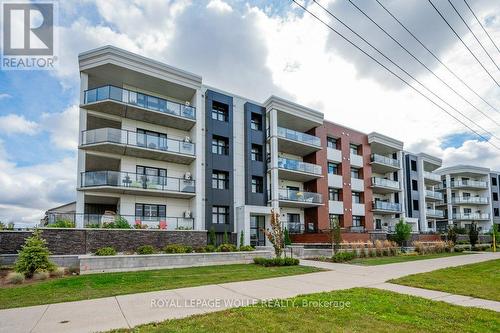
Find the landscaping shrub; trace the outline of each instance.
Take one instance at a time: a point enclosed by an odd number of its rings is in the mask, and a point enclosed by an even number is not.
[[[41,230],[36,230],[32,235],[26,239],[25,243],[20,251],[15,267],[16,272],[24,274],[27,278],[31,278],[35,272],[41,270],[52,271],[56,266],[49,259],[50,253],[46,245],[46,241],[41,236]]]
[[[53,277],[59,278],[64,276],[65,272],[65,268],[61,267],[58,267],[51,272],[50,271],[50,276]]]
[[[210,245],[214,246],[215,248],[216,244],[216,235],[214,227],[212,226],[209,232],[209,237]]]
[[[55,228],[73,228],[75,227],[75,223],[72,221],[68,219],[57,219],[55,223],[48,225],[48,227]]]
[[[474,251],[484,251],[489,249],[490,247],[490,245],[488,244],[477,244],[471,249]]]
[[[40,281],[45,280],[49,278],[50,274],[48,271],[45,271],[41,270],[34,273],[33,278],[35,280],[36,280]]]
[[[23,283],[25,279],[24,274],[16,272],[11,272],[7,274],[6,278],[6,282],[9,284],[19,284]]]
[[[193,251],[192,247],[183,245],[181,244],[172,244],[165,246],[164,251],[164,252],[168,254],[181,253],[189,253],[193,252]]]
[[[241,246],[239,250],[242,251],[253,251],[255,250],[252,246],[248,245],[244,245],[246,246]]]
[[[454,250],[454,252],[456,252],[460,253],[464,251],[464,248],[462,247],[455,247]]]
[[[284,231],[284,240],[285,246],[291,245],[292,244],[289,232],[287,228],[285,228]]]
[[[104,223],[103,222],[102,228],[117,229],[130,229],[131,227],[129,223],[126,219],[121,216],[116,216],[114,222]]]
[[[195,249],[194,247],[194,252],[197,253],[203,253],[207,252],[205,247],[196,247]]]
[[[333,255],[331,259],[333,262],[340,263],[349,261],[355,258],[356,256],[354,252],[339,252],[334,255]]]
[[[479,232],[477,228],[477,224],[476,223],[472,223],[470,226],[469,233],[469,240],[472,247],[473,248],[474,248],[478,241],[479,237]]]
[[[214,252],[216,251],[216,247],[214,245],[210,244],[206,246],[205,247],[205,251],[208,252]]]
[[[100,248],[95,251],[95,255],[98,256],[112,256],[116,255],[116,250],[112,247],[103,247],[101,248]]]
[[[254,258],[254,263],[265,267],[282,266],[291,266],[298,265],[299,263],[299,259],[287,257],[288,258],[275,258],[267,259],[269,258],[256,257],[258,258]]]
[[[233,252],[237,251],[237,249],[235,245],[226,243],[223,243],[218,247],[216,251],[219,252]]]
[[[404,220],[405,219],[400,219],[398,223],[395,226],[395,231],[394,240],[401,246],[405,245],[404,244],[409,238],[411,234],[412,229],[411,225],[407,224]]]
[[[136,253],[142,255],[154,254],[155,252],[155,250],[153,246],[149,245],[144,245],[139,247],[138,246]]]

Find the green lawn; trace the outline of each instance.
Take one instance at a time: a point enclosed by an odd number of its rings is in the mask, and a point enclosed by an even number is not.
[[[390,281],[389,282],[410,286],[441,291],[497,301],[500,301],[500,259],[480,263],[449,268],[437,270],[431,272],[411,275]]]
[[[114,332],[243,332],[380,332],[443,332],[500,332],[500,317],[497,312],[475,308],[462,307],[411,296],[373,289],[354,288],[347,290],[301,296],[289,300],[286,307],[255,306],[239,308],[181,319],[140,326],[130,330],[118,330]],[[335,304],[330,302],[344,302],[345,308],[328,306],[314,307],[314,303],[320,301],[327,304]]]
[[[460,255],[464,255],[464,253],[453,252],[451,253],[443,253],[424,255],[406,255],[383,257],[359,258],[349,261],[350,264],[363,265],[370,266],[404,262],[421,260],[438,258],[454,256]]]
[[[259,279],[309,273],[320,271],[320,269],[302,266],[267,267],[251,264],[239,264],[237,265],[227,265],[171,269],[118,273],[109,273],[72,276],[49,280],[33,284],[0,288],[0,309],[72,301],[135,293],[187,287],[219,283]]]

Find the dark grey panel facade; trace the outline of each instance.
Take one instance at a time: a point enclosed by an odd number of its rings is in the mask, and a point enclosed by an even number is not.
[[[491,186],[491,199],[492,207],[493,219],[497,224],[500,220],[500,174],[496,173],[490,173],[490,181],[489,179]]]
[[[267,157],[266,146],[266,112],[265,108],[255,104],[248,102],[244,104],[244,124],[245,146],[245,204],[248,205],[267,206],[267,179],[266,174],[267,170],[266,155]],[[263,193],[252,193],[252,178],[253,176],[261,177],[263,181]],[[262,147],[262,161],[256,161],[251,159],[251,153],[252,145],[258,145]],[[260,117],[261,121],[261,129],[259,130],[252,129],[251,123],[252,115]]]
[[[205,151],[206,157],[206,167],[205,182],[206,196],[205,200],[206,206],[206,219],[205,223],[207,231],[213,228],[217,232],[233,232],[234,228],[234,180],[233,161],[234,153],[233,130],[233,122],[234,118],[233,109],[233,98],[229,96],[213,91],[207,90],[205,95],[206,147]],[[220,137],[227,138],[229,144],[228,155],[221,155],[212,153],[212,139],[214,135]],[[224,224],[212,223],[212,210],[213,206],[225,206],[229,208],[228,223]],[[228,189],[217,189],[212,187],[212,178],[213,170],[228,172]],[[227,121],[223,121],[212,119],[212,107],[214,102],[226,105],[228,110]]]
[[[404,172],[406,195],[406,207],[407,217],[420,218],[420,213],[424,214],[425,213],[414,209],[413,204],[413,200],[419,200],[419,189],[422,184],[419,184],[418,174],[418,170],[419,166],[418,163],[418,159],[416,155],[409,154],[405,154],[404,159]],[[415,191],[412,186],[414,182],[418,183]],[[415,167],[416,166],[415,170],[412,170],[412,161]]]

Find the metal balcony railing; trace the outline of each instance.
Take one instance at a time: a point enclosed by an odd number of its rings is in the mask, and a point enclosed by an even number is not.
[[[195,144],[184,140],[157,136],[148,134],[113,128],[101,128],[97,129],[83,131],[81,140],[82,146],[101,143],[114,143],[155,150],[190,155],[195,155]]]
[[[440,182],[441,180],[441,176],[437,174],[430,172],[428,172],[424,171],[423,174],[424,178],[436,181],[436,182]]]
[[[444,218],[444,211],[442,210],[430,209],[426,209],[426,215],[433,217],[442,218]]]
[[[284,138],[291,140],[300,142],[312,145],[319,147],[321,147],[321,141],[318,137],[308,134],[289,129],[281,127],[278,127],[278,136]]]
[[[279,158],[278,159],[278,167],[284,169],[295,171],[303,172],[318,175],[322,175],[322,169],[320,165],[313,164],[291,159],[281,157]]]
[[[192,120],[196,120],[196,108],[191,106],[171,101],[161,98],[109,85],[100,87],[91,89],[84,91],[84,104],[88,104],[100,101],[111,100],[147,109],[177,116]]]
[[[486,197],[452,197],[451,200],[452,204],[488,204],[488,198]]]
[[[398,181],[395,181],[381,178],[377,177],[373,177],[371,178],[372,186],[373,186],[389,188],[394,189],[400,189],[400,186]]]
[[[380,201],[377,200],[377,201],[372,202],[372,209],[377,210],[382,210],[389,211],[400,212],[401,210],[401,204],[399,203],[394,203],[390,202]]]
[[[374,162],[390,166],[395,167],[399,167],[399,161],[395,159],[388,157],[376,154],[372,154],[371,157],[371,162]]]
[[[279,200],[284,200],[301,202],[308,203],[314,203],[321,204],[322,202],[322,195],[319,193],[300,191],[285,189],[279,189]]]
[[[485,181],[465,180],[460,180],[456,181],[452,181],[451,183],[451,187],[454,188],[464,187],[481,188],[486,188],[488,187],[488,183]]]
[[[459,214],[453,214],[453,219],[460,220],[488,220],[490,217],[491,216],[487,213],[463,213]]]
[[[195,181],[190,179],[167,177],[163,177],[140,174],[134,173],[114,171],[93,171],[89,172],[81,172],[81,187],[88,187],[109,186],[136,189],[142,189],[162,191],[182,192],[189,193],[195,193]]]
[[[433,199],[441,200],[443,199],[443,195],[442,193],[430,190],[426,190],[426,197],[435,198]]]

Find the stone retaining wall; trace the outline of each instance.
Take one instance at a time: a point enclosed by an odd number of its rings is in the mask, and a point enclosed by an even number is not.
[[[51,255],[50,260],[57,265],[61,267],[68,267],[79,266],[79,262],[78,255]],[[5,265],[10,266],[14,264],[17,259],[18,255],[16,254],[0,254],[0,265]]]
[[[47,242],[48,247],[52,254],[57,255],[83,254],[95,252],[96,249],[107,246],[111,246],[119,252],[135,251],[139,246],[146,245],[151,245],[156,248],[160,249],[169,244],[182,244],[194,247],[201,247],[206,245],[206,231],[180,231],[125,229],[83,229],[49,228],[41,228],[42,232],[42,236]],[[0,254],[16,254],[21,248],[26,238],[33,233],[29,231],[0,231]]]

